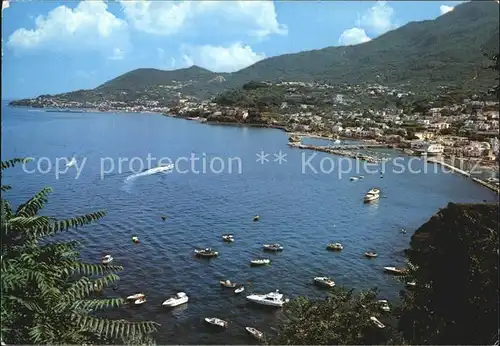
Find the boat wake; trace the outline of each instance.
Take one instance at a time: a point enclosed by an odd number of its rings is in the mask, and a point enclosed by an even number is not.
[[[147,176],[159,173],[166,173],[170,171],[174,168],[174,164],[170,164],[168,165],[151,168],[139,173],[133,174],[125,178],[125,182],[133,181],[134,180],[140,177]]]

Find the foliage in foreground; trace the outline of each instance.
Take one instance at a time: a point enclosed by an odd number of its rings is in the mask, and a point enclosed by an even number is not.
[[[331,345],[335,344],[344,345],[379,344],[401,344],[402,340],[394,329],[386,321],[390,321],[390,316],[384,316],[376,299],[376,291],[357,292],[347,290],[342,287],[337,287],[323,300],[310,300],[304,297],[297,298],[284,308],[286,319],[281,326],[276,337],[272,340],[272,344],[303,345]],[[385,328],[378,328],[370,319],[373,315],[384,324]]]
[[[498,305],[499,301],[498,288],[499,233],[498,205],[484,204],[461,205],[450,203],[447,207],[439,212],[415,232],[408,255],[410,263],[410,275],[417,285],[415,290],[403,292],[402,312],[399,326],[405,338],[413,344],[491,344],[498,336]]]
[[[45,344],[124,343],[152,343],[151,334],[157,329],[157,323],[145,322],[134,323],[123,320],[111,320],[96,316],[95,312],[109,308],[118,307],[125,302],[121,298],[97,299],[94,295],[120,278],[115,274],[123,268],[116,266],[107,266],[82,262],[77,251],[80,245],[77,241],[61,242],[50,242],[51,236],[64,231],[75,229],[101,219],[106,213],[101,211],[65,220],[59,220],[37,214],[43,208],[51,189],[44,188],[14,211],[9,202],[2,197],[1,202],[1,339],[7,344]],[[15,159],[1,162],[1,170],[23,163],[26,159]],[[10,186],[2,185],[1,191],[9,190]]]

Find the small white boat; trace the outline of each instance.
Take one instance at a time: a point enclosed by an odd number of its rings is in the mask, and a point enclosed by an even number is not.
[[[205,318],[205,321],[210,324],[216,326],[224,328],[227,328],[228,324],[228,322],[218,318],[214,317],[208,318],[209,317]]]
[[[377,253],[370,251],[366,252],[365,251],[365,256],[369,258],[373,258],[377,257]]]
[[[412,288],[416,287],[416,282],[414,281],[409,281],[411,282],[406,282],[406,284],[405,284],[407,288]]]
[[[228,235],[223,235],[222,237],[223,241],[228,242],[234,242],[234,239],[232,234],[226,234]]]
[[[245,327],[246,330],[253,336],[257,339],[260,340],[263,338],[263,332],[260,331],[255,328],[251,327]]]
[[[146,302],[146,298],[144,297],[142,297],[134,301],[134,305],[140,305]]]
[[[267,244],[263,245],[264,251],[281,251],[283,250],[283,246],[280,246],[282,245],[275,243],[277,244]]]
[[[146,297],[145,296],[145,294],[141,293],[136,293],[136,294],[129,296],[125,299],[130,300],[136,300],[142,298]]]
[[[219,281],[221,285],[222,286],[228,288],[232,288],[236,287],[236,283],[232,283],[230,280],[227,280],[223,281]]]
[[[174,296],[173,296],[166,300],[162,303],[163,306],[172,307],[174,307],[188,302],[188,296],[183,292],[179,292]]]
[[[335,286],[335,283],[331,278],[327,277],[315,277],[313,280],[315,281],[313,282],[319,286],[325,287],[332,288]]]
[[[369,320],[373,321],[374,324],[378,327],[382,329],[383,328],[385,328],[385,325],[380,322],[376,317],[373,316],[369,318],[371,319]]]
[[[285,299],[283,298],[283,294],[279,293],[279,290],[275,290],[277,291],[266,294],[252,294],[246,297],[246,299],[254,303],[270,306],[277,307],[282,307],[284,304],[289,302],[289,299]]]
[[[390,307],[387,300],[378,300],[378,302],[380,305],[381,310],[386,311],[384,312],[388,312],[390,311]]]
[[[331,243],[327,245],[327,249],[330,250],[334,250],[339,251],[343,250],[343,245],[340,243]]]
[[[253,221],[257,221],[261,218],[259,217],[261,216],[257,215],[253,217]]]
[[[212,248],[207,248],[205,249],[198,249],[194,250],[195,254],[199,257],[210,258],[216,257],[218,256],[218,252],[211,249]]]
[[[236,289],[235,289],[234,293],[238,294],[244,291],[244,287],[242,287],[244,286],[240,287]]]
[[[364,199],[363,199],[365,203],[371,202],[379,199],[381,195],[372,193],[367,193],[364,197]]]
[[[372,189],[368,191],[368,193],[373,194],[380,194],[381,190],[380,192],[380,189],[376,188],[372,188]]]
[[[66,167],[70,167],[74,166],[77,162],[75,158],[73,157],[66,165]]]
[[[251,260],[250,262],[251,266],[258,266],[270,264],[272,262],[268,259],[258,259],[254,260]]]
[[[401,275],[406,274],[407,270],[403,268],[389,267],[384,267],[384,271],[389,273],[397,275]]]
[[[113,261],[113,257],[110,255],[105,255],[105,256],[101,258],[102,265],[103,264],[108,264],[112,262]]]
[[[356,181],[360,178],[357,177],[350,177],[350,181]]]

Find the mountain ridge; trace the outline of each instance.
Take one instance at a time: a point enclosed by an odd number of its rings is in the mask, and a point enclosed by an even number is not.
[[[141,68],[130,71],[89,90],[83,90],[50,96],[69,100],[78,99],[107,99],[123,101],[154,96],[154,100],[166,105],[180,94],[205,100],[229,89],[239,88],[246,83],[253,81],[300,81],[305,82],[322,81],[339,85],[375,83],[387,85],[398,85],[405,84],[418,92],[436,90],[443,85],[467,89],[484,88],[493,82],[489,73],[483,71],[486,61],[482,54],[482,50],[498,52],[498,5],[494,2],[475,2],[461,3],[452,11],[434,19],[408,23],[396,29],[383,34],[372,40],[358,45],[326,47],[314,50],[269,57],[240,70],[230,73],[219,73],[197,66],[168,71],[151,68]],[[122,95],[125,89],[127,96]]]

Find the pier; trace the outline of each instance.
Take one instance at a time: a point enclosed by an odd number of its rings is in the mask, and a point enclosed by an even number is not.
[[[349,157],[353,159],[358,159],[363,160],[367,162],[376,164],[383,160],[375,157],[354,152],[355,150],[373,148],[383,148],[388,146],[381,144],[373,144],[351,145],[343,145],[325,146],[309,145],[303,144],[299,142],[290,142],[287,144],[291,147],[302,149],[313,150],[327,153],[342,156]]]

